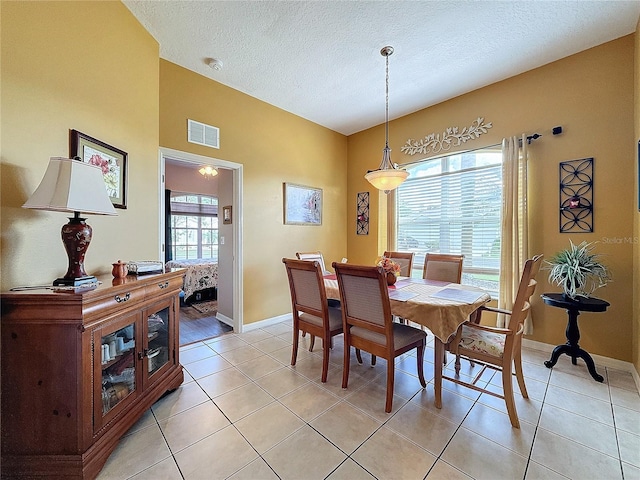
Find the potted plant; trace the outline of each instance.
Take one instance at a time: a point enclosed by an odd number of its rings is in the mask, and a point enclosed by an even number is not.
[[[400,265],[389,258],[383,256],[379,256],[376,261],[376,266],[381,267],[386,274],[387,281],[388,285],[394,285],[400,273],[401,269]]]
[[[546,262],[550,271],[549,282],[562,287],[565,297],[573,300],[578,296],[589,297],[596,289],[604,286],[612,279],[608,268],[599,261],[599,255],[593,252],[595,242],[589,242],[584,241],[577,245],[573,244],[570,239],[570,247],[556,253],[551,259]]]

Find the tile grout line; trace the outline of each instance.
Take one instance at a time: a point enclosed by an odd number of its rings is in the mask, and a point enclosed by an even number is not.
[[[345,452],[332,441],[315,428],[310,422],[313,421],[323,415],[337,404],[344,403],[354,408],[377,421],[377,418],[370,415],[365,411],[360,409],[357,405],[351,404],[347,398],[339,396],[329,389],[322,385],[318,385],[318,382],[292,369],[296,373],[304,378],[308,382],[287,393],[287,395],[311,384],[318,388],[322,388],[327,393],[336,398],[337,402],[319,414],[315,416],[311,420],[307,421],[299,416],[283,403],[280,398],[277,398],[262,387],[262,386],[256,382],[261,378],[265,377],[276,371],[288,368],[291,369],[291,367],[287,365],[277,358],[271,355],[274,352],[265,352],[242,338],[238,338],[238,340],[242,340],[245,344],[227,350],[230,351],[247,346],[257,349],[262,354],[267,356],[280,364],[281,367],[256,379],[251,378],[239,369],[237,365],[230,364],[229,370],[232,366],[236,371],[245,376],[256,386],[263,391],[273,399],[273,403],[272,401],[253,412],[241,418],[244,418],[257,412],[269,405],[276,402],[294,415],[302,421],[303,425],[298,428],[267,450],[270,451],[282,442],[301,430],[304,426],[308,426],[328,442],[339,451],[345,454],[345,458],[328,474],[329,476],[342,466],[349,458],[357,465],[371,475],[374,475],[350,456],[358,451],[374,435],[384,427],[388,425],[388,422],[392,420],[400,410],[409,404],[423,389],[420,389],[409,397],[408,399],[403,399],[402,405],[391,415],[378,425],[374,431],[355,448],[351,454]],[[545,406],[550,386],[552,371],[545,382],[544,393],[541,402],[541,406],[537,416],[534,433],[528,454],[523,477],[525,479],[532,460],[532,455],[535,443],[539,433],[541,419],[543,410]],[[458,424],[455,430],[445,445],[436,457],[436,460],[426,473],[425,478],[430,474],[438,461],[441,461],[461,472],[464,473],[456,467],[445,462],[442,458],[443,453],[445,452],[455,435],[459,432],[462,425],[467,418],[474,407],[481,403],[479,402],[480,396],[479,396],[473,400],[472,405]],[[235,423],[237,422],[231,422],[229,418],[218,406],[215,401],[204,389],[199,381],[207,376],[197,379],[193,377],[193,381],[197,384],[199,389],[203,391],[208,399],[208,401],[212,402],[224,417],[236,430],[241,436],[251,447],[262,461],[266,463],[270,470],[279,478],[280,478],[273,468],[239,430]],[[607,386],[608,396],[611,413],[613,420],[613,429],[616,437],[617,457],[621,470],[622,478],[624,478],[623,462],[621,457],[620,444],[618,436],[618,432],[611,389],[612,387],[607,380]],[[176,460],[175,455],[169,445],[164,432],[160,426],[158,419],[155,413],[152,411],[153,418],[161,433],[173,460],[176,465],[181,476],[184,477]],[[356,391],[366,388],[366,386],[374,382],[382,374],[379,374],[372,378],[368,379],[361,377],[365,382]],[[418,447],[430,453],[429,451],[425,449],[415,442],[394,430],[390,430]],[[217,354],[227,361],[222,354],[216,351],[212,344],[218,342],[211,342],[211,344],[206,344],[201,342]],[[267,332],[271,337],[263,339],[280,338],[281,334],[277,335],[271,332]],[[231,475],[233,475],[250,465],[254,460],[243,466]],[[414,376],[410,371],[398,370],[409,376]],[[599,451],[577,441],[578,444],[598,452]],[[570,438],[559,435],[561,437],[573,442],[575,442]],[[609,370],[605,367],[607,378],[609,378]],[[526,362],[536,366],[538,362]],[[555,472],[556,471],[545,465],[544,464],[543,466]],[[311,355],[317,356],[316,352],[310,352]],[[228,369],[227,368],[213,373],[211,375]],[[152,465],[141,471],[144,471],[154,466]],[[574,393],[582,394],[583,393],[570,390]],[[484,406],[496,409],[491,406],[482,404]],[[598,400],[598,398],[587,395],[590,397]],[[203,438],[205,438],[217,432],[213,432],[213,433]],[[562,372],[571,375],[573,375],[572,373]],[[245,362],[240,363],[245,363],[251,361],[250,359]],[[575,375],[580,378],[581,378],[581,375]],[[506,448],[512,451],[509,447],[503,447]],[[557,387],[562,388],[561,386],[554,385]],[[459,393],[451,392],[457,395]],[[419,405],[416,405],[420,408],[423,408]],[[141,473],[140,471],[135,474]],[[155,465],[161,462],[157,462]]]
[[[552,372],[550,371],[546,382],[545,391],[543,397],[541,401],[541,405],[537,420],[535,426],[534,433],[528,455],[524,473],[523,480],[526,479],[530,464],[534,447],[540,426],[540,422],[545,404],[546,399]],[[556,472],[550,468],[545,465],[542,465],[546,468],[560,475],[560,472]]]

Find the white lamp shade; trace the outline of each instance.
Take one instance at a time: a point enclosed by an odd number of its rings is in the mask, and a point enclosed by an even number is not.
[[[374,187],[380,190],[389,191],[393,190],[405,181],[410,174],[405,170],[395,169],[380,169],[369,172],[365,175],[365,179],[369,181]]]
[[[117,215],[106,189],[101,168],[78,160],[59,157],[51,157],[45,174],[39,185],[29,199],[22,207],[26,208],[65,212],[81,212],[90,214]]]

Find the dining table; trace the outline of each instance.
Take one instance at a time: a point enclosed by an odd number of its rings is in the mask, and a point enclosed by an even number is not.
[[[399,277],[395,284],[388,287],[389,297],[392,314],[426,327],[434,334],[434,378],[435,406],[440,409],[442,405],[441,394],[445,346],[452,338],[462,324],[482,306],[489,302],[491,298],[487,292],[474,286],[410,277]],[[328,299],[340,299],[339,289],[336,275],[324,275],[324,282],[326,293]]]

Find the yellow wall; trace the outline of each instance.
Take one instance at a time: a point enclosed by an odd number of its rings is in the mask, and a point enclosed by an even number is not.
[[[633,281],[633,325],[632,329],[633,347],[633,361],[636,372],[640,372],[640,204],[636,209],[634,206],[634,238],[638,240],[639,244],[635,244],[633,262],[635,275]],[[640,141],[640,18],[636,27],[635,38],[635,66],[634,95],[635,131],[634,139],[637,146]],[[640,201],[640,146],[636,153],[637,156],[634,169],[636,182],[636,187],[634,203]]]
[[[60,238],[60,230],[68,214],[21,209],[22,205],[36,188],[46,169],[50,156],[69,156],[69,129],[75,129],[126,151],[129,157],[128,174],[127,210],[117,210],[119,217],[90,216],[87,221],[93,228],[93,240],[86,256],[86,269],[89,274],[111,272],[111,263],[118,260],[158,258],[158,243],[153,232],[158,232],[158,73],[159,51],[157,43],[120,2],[2,2],[1,7],[1,71],[2,75],[1,112],[2,149],[1,154],[1,287],[3,291],[19,285],[49,284],[67,271],[67,257]]]
[[[1,2],[1,112],[1,290],[24,284],[48,284],[66,271],[66,257],[59,235],[65,214],[31,211],[20,208],[39,183],[50,156],[67,156],[69,129],[76,129],[129,152],[127,208],[116,217],[89,217],[95,235],[85,262],[89,273],[108,272],[115,259],[158,258],[158,145],[244,164],[244,228],[245,324],[285,313],[291,309],[280,258],[301,250],[322,249],[329,262],[345,256],[356,263],[371,263],[384,247],[384,222],[377,222],[379,209],[386,205],[363,179],[365,170],[379,166],[384,136],[382,125],[347,138],[158,58],[158,45],[120,2]],[[640,238],[640,222],[634,184],[637,178],[636,143],[640,135],[640,48],[637,34],[625,37],[391,122],[390,136],[393,160],[400,163],[417,160],[399,152],[404,141],[455,126],[466,126],[479,115],[494,123],[490,133],[464,147],[472,148],[499,142],[503,136],[538,131],[545,135],[531,146],[532,251],[550,255],[572,241],[601,240],[599,247],[614,273],[614,283],[597,293],[613,304],[607,313],[581,315],[581,345],[593,353],[630,361],[640,370],[640,280],[631,270],[640,271],[640,253],[625,238]],[[575,235],[558,234],[558,162],[593,156],[595,160],[595,233]],[[321,228],[282,225],[282,181],[324,188],[324,216]],[[533,339],[554,345],[564,339],[565,313],[545,306],[535,298],[536,329]],[[221,127],[221,150],[213,150],[186,142],[187,117]],[[355,236],[355,196],[361,191],[372,191],[370,236]],[[566,133],[554,138],[549,129],[562,124]],[[554,290],[543,276],[540,291]]]
[[[419,139],[428,134],[441,132],[448,127],[466,127],[480,115],[493,125],[487,134],[462,146],[468,149],[499,143],[502,137],[537,132],[544,136],[530,145],[530,179],[531,253],[543,253],[548,257],[572,242],[600,240],[597,251],[603,254],[614,275],[614,283],[598,291],[596,295],[612,303],[609,312],[597,314],[583,313],[580,318],[581,346],[592,353],[628,361],[632,358],[633,275],[632,267],[633,247],[629,241],[634,235],[633,224],[635,199],[634,178],[628,172],[634,172],[635,154],[633,123],[634,113],[634,36],[630,35],[401,118],[390,123],[390,143],[393,161],[401,164],[419,160],[418,156],[407,156],[399,150],[408,138]],[[559,234],[558,229],[558,162],[587,157],[595,158],[594,232],[590,234]],[[349,174],[348,199],[361,191],[373,191],[371,217],[374,224],[378,219],[377,193],[369,187],[363,177],[365,170],[378,167],[384,138],[383,125],[349,136]],[[533,306],[535,332],[530,339],[550,344],[562,343],[566,326],[566,312],[545,306],[536,294]],[[357,236],[348,228],[349,259],[369,264],[381,250],[375,227],[369,237]],[[557,287],[548,285],[543,271],[539,292],[557,291]],[[562,125],[565,133],[555,137],[550,134],[551,127]],[[348,210],[348,224],[355,221],[355,213]]]
[[[160,65],[160,146],[243,164],[244,176],[243,221],[244,237],[244,324],[250,323],[290,312],[290,297],[282,257],[295,257],[295,251],[322,250],[327,262],[340,259],[347,254],[346,237],[346,137],[305,120],[162,59]],[[283,225],[283,181],[322,188],[324,205],[322,226],[303,226]],[[220,149],[216,150],[187,142],[187,118],[220,127]]]

